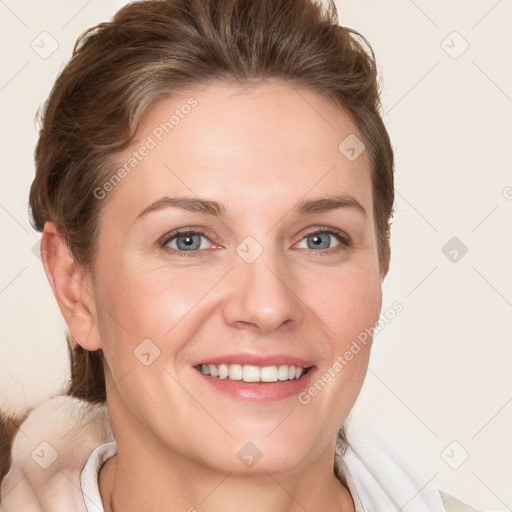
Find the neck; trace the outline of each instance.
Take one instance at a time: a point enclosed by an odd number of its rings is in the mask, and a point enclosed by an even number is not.
[[[171,512],[211,512],[221,510],[225,512],[254,512],[264,510],[276,512],[354,512],[354,505],[349,492],[334,474],[332,461],[325,456],[300,473],[282,473],[262,472],[249,475],[223,474],[174,452],[163,451],[147,443],[129,442],[121,437],[117,442],[118,453],[102,466],[99,477],[99,488],[105,512],[129,512],[147,509],[149,502],[152,510]]]
[[[353,501],[348,491],[333,474],[325,486],[318,487],[311,483],[311,479],[298,477],[292,480],[268,473],[266,476],[242,478],[231,475],[212,475],[204,481],[196,473],[189,480],[183,471],[175,472],[166,471],[166,475],[155,471],[145,478],[130,465],[127,468],[117,454],[105,463],[100,472],[100,492],[105,512],[127,512],[143,510],[151,503],[151,510],[159,510],[167,512],[187,511],[192,512],[211,512],[221,510],[228,512],[254,512],[264,510],[271,510],[278,512],[354,512]],[[175,480],[170,480],[168,476],[171,472]]]

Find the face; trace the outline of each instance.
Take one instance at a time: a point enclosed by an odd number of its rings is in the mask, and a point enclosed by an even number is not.
[[[348,116],[322,96],[275,81],[252,87],[217,83],[157,103],[145,114],[136,143],[120,158],[118,178],[97,193],[102,206],[96,263],[90,282],[95,301],[93,330],[105,356],[109,410],[116,439],[144,445],[150,451],[163,450],[221,471],[274,471],[305,467],[332,449],[336,433],[357,398],[367,369],[371,340],[362,343],[360,334],[377,322],[381,306],[381,282],[373,217],[370,163],[364,150],[357,158],[338,147],[348,136],[359,136]],[[250,457],[261,460],[251,469]]]

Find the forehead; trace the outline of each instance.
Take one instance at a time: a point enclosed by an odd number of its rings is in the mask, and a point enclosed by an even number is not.
[[[258,85],[229,84],[216,82],[158,101],[145,114],[139,127],[137,139],[118,162],[119,167],[124,166],[127,175],[116,187],[113,203],[124,202],[140,209],[164,194],[208,197],[231,204],[233,211],[295,200],[303,196],[312,197],[340,192],[355,195],[367,211],[371,212],[371,177],[368,157],[365,150],[355,159],[348,149],[355,144],[357,153],[362,149],[361,136],[347,113],[328,99],[314,92],[278,81],[269,81]]]

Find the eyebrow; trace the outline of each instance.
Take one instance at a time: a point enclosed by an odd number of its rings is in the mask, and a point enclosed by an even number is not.
[[[178,208],[183,210],[215,216],[222,216],[226,213],[226,209],[223,204],[213,200],[209,200],[196,197],[171,197],[167,196],[159,199],[149,205],[135,219],[139,219],[149,213],[168,208]],[[304,200],[301,201],[291,210],[298,214],[309,214],[325,212],[340,208],[350,208],[362,213],[366,218],[367,212],[358,200],[354,197],[348,194],[336,195],[314,199]]]

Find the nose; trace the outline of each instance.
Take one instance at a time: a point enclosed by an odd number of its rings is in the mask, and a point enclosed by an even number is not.
[[[290,327],[300,322],[302,318],[304,305],[295,289],[299,281],[294,276],[293,267],[281,256],[269,250],[263,250],[262,254],[253,262],[249,263],[237,255],[235,261],[235,269],[230,274],[230,293],[226,301],[223,311],[225,321],[228,325],[236,327],[250,329],[259,333],[269,333],[282,326]]]

